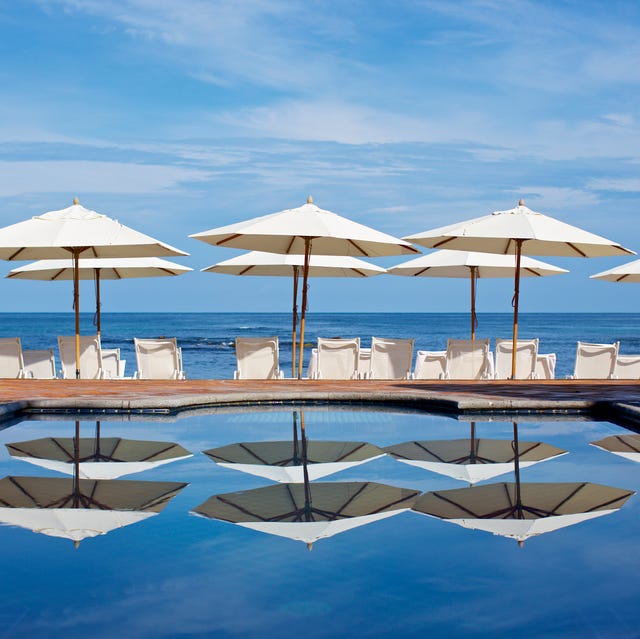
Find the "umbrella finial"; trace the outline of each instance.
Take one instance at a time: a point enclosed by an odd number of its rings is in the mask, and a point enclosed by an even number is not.
[[[74,197],[73,200],[73,205],[78,205],[79,203],[79,199],[76,197]]]
[[[309,552],[311,552],[313,549],[313,544],[312,542],[308,542],[306,545]]]
[[[525,202],[523,198],[520,198],[519,203],[518,201],[518,206],[524,206],[525,204]]]
[[[518,540],[518,544],[519,548],[524,548],[524,540]]]
[[[73,545],[74,543],[74,548],[77,549],[80,547],[80,541],[78,540],[74,540]]]
[[[313,199],[311,195],[309,195],[307,199],[307,203],[310,204],[314,203],[313,202]]]

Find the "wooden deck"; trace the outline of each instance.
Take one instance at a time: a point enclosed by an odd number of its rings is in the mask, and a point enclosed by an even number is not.
[[[156,411],[176,412],[184,409],[239,404],[306,402],[352,402],[366,404],[402,404],[418,408],[459,412],[562,411],[604,412],[613,411],[627,415],[630,420],[640,422],[640,381],[613,380],[589,382],[582,380],[518,381],[393,381],[369,380],[347,381],[305,380],[252,381],[216,380],[157,381],[124,380],[1,380],[0,385],[0,412],[8,417],[26,410]]]

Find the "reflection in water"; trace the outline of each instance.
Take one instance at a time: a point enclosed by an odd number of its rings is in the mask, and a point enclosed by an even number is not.
[[[85,538],[104,534],[114,529],[138,522],[158,514],[177,493],[185,487],[186,483],[119,480],[88,480],[71,478],[15,477],[9,476],[0,480],[0,522],[29,529],[42,534],[70,539],[77,543]]]
[[[512,440],[478,439],[475,433],[475,422],[471,421],[470,439],[415,441],[411,441],[384,447],[385,452],[402,462],[473,484],[514,470],[514,453]],[[521,468],[563,455],[568,451],[540,442],[519,442],[519,464]]]
[[[303,410],[299,412],[300,430],[300,439],[298,435],[298,411],[293,411],[293,436],[291,441],[274,441],[238,443],[202,451],[219,465],[280,482],[303,483],[305,465],[309,480],[314,480],[372,460],[383,456],[384,452],[377,446],[364,442],[322,441],[307,441]]]
[[[515,483],[500,483],[468,488],[429,492],[420,497],[412,508],[417,512],[442,519],[467,528],[483,530],[515,539],[521,544],[530,537],[612,513],[621,507],[635,492],[586,482],[544,483],[520,483],[520,475],[517,425],[514,421]]]
[[[353,528],[395,515],[410,509],[419,491],[370,482],[330,482],[312,483],[306,482],[302,484],[281,484],[250,490],[212,496],[205,502],[194,509],[194,513],[208,518],[226,521],[267,533],[286,537],[305,542],[309,547],[318,539],[329,537]]]
[[[80,438],[79,426],[80,422],[76,420],[76,436],[72,438],[51,437],[5,444],[12,457],[52,470],[71,475],[76,469],[76,458],[78,462],[77,469],[80,478],[91,479],[113,479],[126,475],[145,471],[155,467],[192,456],[190,452],[177,444],[170,442],[135,440],[100,436],[100,421],[96,421],[95,438]]]
[[[610,436],[597,441],[591,442],[591,444],[597,447],[625,458],[636,462],[640,462],[640,434],[631,434],[629,435],[620,435]]]

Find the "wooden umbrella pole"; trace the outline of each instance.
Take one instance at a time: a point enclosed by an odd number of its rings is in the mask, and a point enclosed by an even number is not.
[[[73,489],[73,494],[72,507],[76,508],[79,507],[80,485],[80,463],[79,459],[80,455],[79,447],[80,431],[80,421],[76,419],[75,424],[74,451],[74,466]]]
[[[299,272],[298,274],[299,266],[293,266],[293,297],[292,320],[292,379],[296,378],[297,343],[297,304],[298,286]]]
[[[514,294],[512,303],[514,308],[513,330],[512,349],[512,356],[511,379],[516,379],[516,360],[517,348],[518,326],[519,292],[520,281],[521,257],[523,240],[519,239],[514,242],[516,242],[516,263],[514,283]]]
[[[100,268],[95,269],[96,296],[96,323],[97,333],[99,337],[101,333],[101,312],[100,289]]]
[[[476,318],[476,289],[477,271],[477,267],[473,266],[470,267],[471,273],[471,339],[475,341],[475,331],[477,323]]]
[[[305,238],[304,268],[303,273],[303,280],[300,328],[300,337],[298,357],[298,379],[302,379],[302,375],[304,352],[304,343],[305,321],[307,302],[307,287],[311,246],[311,238]]]
[[[80,251],[73,248],[74,287],[74,301],[73,303],[75,311],[75,350],[76,372],[76,379],[80,379],[80,322],[79,299],[79,261]]]

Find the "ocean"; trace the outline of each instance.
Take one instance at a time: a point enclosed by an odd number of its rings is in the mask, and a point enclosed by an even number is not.
[[[232,378],[235,365],[234,340],[236,336],[278,336],[280,345],[280,365],[288,378],[291,371],[291,315],[287,313],[102,313],[101,334],[103,348],[121,348],[121,357],[127,360],[126,374],[131,375],[136,368],[132,337],[176,337],[183,351],[183,363],[188,379],[217,379]],[[305,342],[309,350],[319,337],[347,337],[360,336],[362,346],[369,346],[371,336],[394,338],[414,337],[416,350],[445,350],[447,338],[468,338],[470,330],[468,313],[309,313],[306,321]],[[616,313],[521,313],[519,319],[519,338],[540,338],[540,353],[556,352],[557,356],[556,377],[565,377],[572,372],[577,341],[600,343],[621,342],[620,352],[628,354],[640,353],[640,314]],[[74,317],[72,313],[1,313],[0,318],[0,337],[20,336],[24,349],[53,348],[57,355],[57,335],[72,335],[74,331]],[[508,313],[478,314],[477,338],[504,338],[512,337],[512,315]],[[93,314],[81,314],[81,334],[94,334]],[[310,354],[305,352],[305,371]]]

